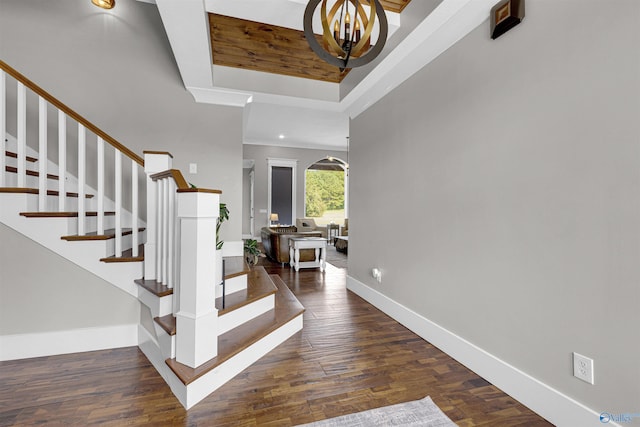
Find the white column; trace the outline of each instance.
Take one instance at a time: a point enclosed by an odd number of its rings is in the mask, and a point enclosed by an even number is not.
[[[220,267],[213,262],[215,255],[216,245],[214,237],[217,219],[219,212],[219,194],[204,192],[193,189],[178,191],[178,215],[181,232],[180,248],[180,299],[179,310],[176,314],[176,361],[194,368],[211,359],[217,355],[218,314],[213,302],[215,301],[215,270]]]
[[[66,156],[67,152],[66,141],[67,136],[66,125],[66,116],[64,112],[58,109],[58,174],[59,178],[58,183],[58,190],[60,195],[65,194],[66,196]],[[58,203],[58,212],[65,212],[66,203],[65,205],[66,197],[60,197]]]
[[[18,82],[17,89],[18,93],[17,94],[17,186],[21,188],[26,188],[26,88],[23,83]]]
[[[39,152],[38,156],[39,160],[39,170],[38,187],[39,191],[38,208],[39,212],[43,212],[47,210],[47,162],[48,157],[47,148],[47,101],[39,95]],[[59,194],[59,197],[65,198],[67,194]]]
[[[86,209],[85,200],[86,163],[86,130],[82,124],[78,123],[78,192],[78,236],[85,236],[85,213]]]
[[[6,185],[5,177],[6,173],[6,145],[5,141],[6,137],[6,75],[4,71],[0,69],[0,187],[5,187]]]
[[[144,153],[147,191],[147,215],[145,252],[144,263],[144,278],[147,280],[157,280],[156,266],[157,238],[157,197],[156,184],[150,177],[151,175],[171,169],[172,163],[171,155],[167,153],[157,154],[159,153]]]

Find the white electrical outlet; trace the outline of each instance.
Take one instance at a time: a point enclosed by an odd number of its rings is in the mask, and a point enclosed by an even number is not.
[[[376,280],[379,283],[381,283],[382,277],[381,279],[382,274],[381,270],[377,268],[373,268],[372,271],[372,275]]]
[[[189,173],[192,174],[197,174],[197,164],[195,163],[190,163],[189,166]]]
[[[590,384],[594,384],[594,364],[593,360],[587,357],[574,352],[573,355],[573,372],[574,376]]]

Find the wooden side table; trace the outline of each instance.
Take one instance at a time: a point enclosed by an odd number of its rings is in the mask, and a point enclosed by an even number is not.
[[[297,272],[301,268],[314,268],[319,267],[321,271],[324,271],[326,267],[326,260],[327,240],[321,237],[300,238],[294,237],[289,239],[290,264]],[[315,249],[315,261],[300,262],[300,249]]]

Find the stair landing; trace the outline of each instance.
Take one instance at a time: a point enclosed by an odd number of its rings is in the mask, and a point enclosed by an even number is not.
[[[259,341],[297,317],[303,314],[305,309],[278,275],[269,275],[270,279],[277,288],[275,295],[275,309],[261,315],[219,336],[218,349],[218,356],[196,368],[191,368],[178,362],[174,359],[167,359],[166,363],[184,385],[189,385],[214,369]]]

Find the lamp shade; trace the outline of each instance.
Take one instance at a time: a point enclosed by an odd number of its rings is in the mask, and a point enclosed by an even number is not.
[[[270,216],[270,221],[279,221],[279,218],[277,213],[271,213]]]

